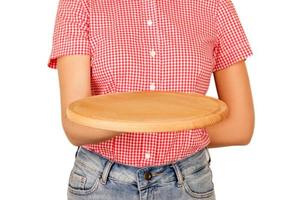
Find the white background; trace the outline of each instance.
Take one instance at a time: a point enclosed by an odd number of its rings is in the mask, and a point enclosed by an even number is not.
[[[299,60],[300,32],[299,28],[300,10],[299,1],[295,0],[251,0],[243,1],[233,0],[238,13],[252,47],[254,55],[247,60],[247,65],[254,99],[256,119],[254,135],[250,144],[245,146],[234,146],[210,149],[212,160],[211,164],[217,199],[222,200],[285,199],[300,199],[299,189],[300,171],[299,157],[300,149],[299,144],[300,102],[299,93],[300,79]],[[60,119],[60,108],[59,89],[57,71],[47,67],[48,57],[50,53],[54,23],[58,0],[52,1],[29,0],[19,1],[0,1],[0,18],[1,22],[0,43],[1,70],[0,77],[1,106],[0,147],[0,183],[1,199],[38,199],[49,200],[66,199],[66,189],[68,178],[74,159],[76,148],[69,143],[63,131]],[[213,77],[207,95],[217,97]]]

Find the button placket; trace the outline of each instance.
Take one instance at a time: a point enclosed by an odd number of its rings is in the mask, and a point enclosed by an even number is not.
[[[150,79],[148,83],[149,85],[148,87],[151,91],[156,90],[159,84],[158,82],[159,80],[159,71],[158,65],[159,67],[158,50],[158,45],[159,41],[157,29],[156,23],[153,23],[157,21],[157,6],[155,1],[145,1],[146,23],[149,28],[149,32],[150,38],[148,56],[149,54],[149,60],[151,67],[149,67],[149,71]]]
[[[153,18],[156,25],[157,26],[153,26],[153,30],[155,31],[154,36],[155,34],[155,48],[153,54],[152,52],[153,57],[152,61],[154,62],[156,67],[155,74],[156,81],[155,84],[155,89],[159,89],[160,85],[160,61],[161,56],[160,51],[160,33],[158,24],[159,20],[157,10],[157,2],[155,1],[151,1],[151,3],[153,6]]]

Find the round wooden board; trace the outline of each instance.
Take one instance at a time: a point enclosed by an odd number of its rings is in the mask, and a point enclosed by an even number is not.
[[[214,124],[226,118],[228,113],[228,109],[225,103],[218,99],[197,93],[170,92],[160,91],[136,91],[134,92],[121,92],[90,96],[73,102],[67,107],[66,114],[68,119],[74,122],[85,126],[113,131],[126,132],[161,132],[185,130],[206,127]]]

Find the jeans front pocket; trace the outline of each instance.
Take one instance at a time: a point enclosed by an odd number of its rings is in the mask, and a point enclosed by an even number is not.
[[[208,164],[205,167],[194,173],[184,178],[183,185],[186,192],[188,194],[192,197],[199,199],[208,199],[213,200],[215,195],[214,194],[214,185],[212,179],[212,173],[210,168]]]
[[[89,195],[93,193],[97,188],[99,186],[99,182],[102,174],[91,168],[80,160],[76,158],[74,165],[72,169],[69,177],[68,188],[68,192],[72,193],[74,195]]]
[[[210,167],[210,161],[211,159],[207,148],[204,151],[205,155],[206,156],[201,159],[201,164],[199,164],[197,168],[184,176],[183,184],[185,192],[190,196],[197,199],[210,200],[215,200],[215,196],[214,185],[212,178],[212,171]]]

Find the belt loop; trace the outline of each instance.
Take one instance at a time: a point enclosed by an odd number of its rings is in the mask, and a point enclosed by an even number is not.
[[[178,183],[177,181],[179,187],[181,187],[181,186],[183,183],[184,178],[177,164],[176,163],[172,163],[171,165],[174,169],[177,179]]]
[[[102,174],[102,176],[100,181],[102,184],[106,184],[107,180],[107,178],[109,174],[111,168],[114,163],[113,161],[107,159],[107,163],[106,161]]]
[[[75,159],[77,157],[79,149],[80,149],[80,146],[78,146],[78,147],[75,154]]]
[[[208,164],[209,163],[210,165],[211,161],[211,157],[207,146],[206,145],[205,150]]]

